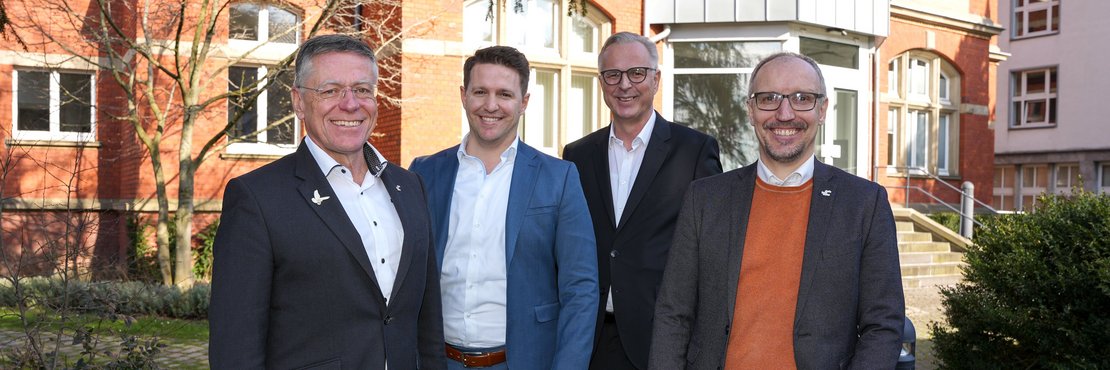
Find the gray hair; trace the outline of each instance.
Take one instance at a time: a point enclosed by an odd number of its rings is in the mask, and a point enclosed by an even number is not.
[[[300,87],[312,69],[312,61],[317,56],[333,52],[350,52],[369,58],[373,67],[373,72],[376,80],[378,73],[377,61],[374,52],[367,43],[357,38],[346,35],[331,34],[312,37],[303,44],[299,49],[295,59],[295,85]]]
[[[767,64],[773,60],[786,57],[799,59],[809,64],[815,71],[818,77],[819,83],[820,94],[827,94],[825,80],[821,70],[816,61],[805,55],[792,52],[784,52],[786,51],[773,54],[761,60],[757,65],[750,75],[748,87],[749,89],[749,95],[757,91],[753,91],[756,78],[761,69]]]
[[[643,45],[653,62],[652,68],[658,69],[659,59],[658,52],[654,43],[647,37],[637,34],[625,31],[611,35],[604,43],[598,54],[598,62],[600,67],[601,57],[609,47],[617,44],[636,43]]]

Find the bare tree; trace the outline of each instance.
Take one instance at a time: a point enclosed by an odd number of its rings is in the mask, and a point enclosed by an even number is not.
[[[241,109],[225,122],[212,112],[223,112],[223,104],[250,106],[265,89],[288,80],[281,76],[288,71],[292,54],[269,67],[265,75],[252,81],[229,81],[227,76],[231,65],[256,59],[255,54],[279,38],[301,35],[305,38],[321,33],[349,33],[372,39],[371,44],[384,52],[397,49],[404,30],[399,26],[400,0],[309,0],[291,2],[306,10],[294,26],[281,30],[270,30],[270,38],[242,54],[231,55],[227,49],[228,15],[234,3],[226,0],[159,0],[137,1],[91,0],[87,3],[64,0],[5,0],[12,19],[11,28],[29,50],[64,54],[93,65],[114,84],[116,105],[103,104],[106,98],[100,98],[99,115],[107,123],[122,122],[128,123],[149,161],[154,181],[157,207],[156,242],[163,283],[187,287],[193,284],[191,244],[194,211],[195,175],[205,161],[231,143],[250,139],[270,129],[290,125],[292,114],[256,131],[243,132],[235,127],[245,111]],[[172,204],[169,184],[176,179],[176,205]],[[223,126],[219,131],[203,130],[213,122]],[[384,80],[383,90],[396,81]],[[383,72],[383,76],[399,75]]]

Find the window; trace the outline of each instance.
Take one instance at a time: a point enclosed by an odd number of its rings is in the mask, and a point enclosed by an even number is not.
[[[845,44],[803,37],[799,37],[800,43],[800,53],[808,56],[814,59],[819,64],[846,68],[859,69],[859,47],[855,45]]]
[[[264,42],[296,45],[300,39],[299,34],[299,18],[294,14],[281,8],[271,5],[248,3],[239,3],[231,5],[229,15],[229,38],[233,40],[240,40],[254,42]]]
[[[1018,209],[1029,211],[1035,207],[1037,195],[1047,192],[1048,176],[1048,165],[1026,165],[1021,168],[1021,179],[1020,192],[1021,196],[1020,203],[1017,205]]]
[[[90,73],[35,70],[17,70],[13,73],[14,139],[23,140],[91,141],[95,139],[95,77]]]
[[[279,148],[268,148],[257,144],[277,145],[286,151],[293,149],[296,142],[297,125],[293,113],[290,90],[293,83],[293,72],[281,72],[272,77],[273,81],[267,85],[265,80],[269,67],[250,67],[236,66],[229,68],[228,92],[243,91],[243,95],[229,99],[228,119],[235,122],[229,133],[230,138],[239,142],[233,145],[232,151],[244,150],[252,152],[263,152]],[[255,90],[258,86],[268,86],[260,91]],[[258,98],[250,99],[256,92]]]
[[[1070,164],[1057,164],[1055,167],[1055,186],[1054,193],[1059,194],[1067,195],[1071,194],[1072,188],[1081,186],[1080,179],[1079,165],[1075,162]]]
[[[523,12],[515,12],[512,1],[496,0],[490,16],[490,0],[465,0],[463,10],[463,38],[466,49],[473,50],[497,44],[513,46],[525,53],[532,65],[529,106],[521,123],[520,132],[522,140],[542,151],[556,156],[563,146],[607,124],[610,115],[597,86],[597,53],[612,28],[612,22],[599,10],[589,5],[585,14],[566,15],[566,0],[522,0]],[[464,121],[461,126],[466,130],[467,126]]]
[[[956,70],[946,59],[927,51],[911,51],[898,56],[891,60],[888,65],[888,93],[881,98],[888,104],[888,124],[895,126],[888,129],[889,140],[895,142],[887,152],[887,162],[896,168],[908,168],[911,175],[933,174],[940,176],[957,176],[959,167],[958,149],[959,145],[960,77]],[[905,76],[905,83],[899,85],[897,76]]]
[[[726,171],[754,162],[758,156],[758,145],[756,137],[748,118],[745,94],[748,90],[748,77],[760,59],[782,50],[782,43],[778,41],[753,41],[745,42],[735,41],[691,42],[675,41],[670,44],[674,60],[673,113],[675,121],[686,123],[699,130],[717,138],[720,144],[722,165]]]
[[[1102,163],[1099,167],[1099,192],[1105,194],[1110,192],[1110,163]]]
[[[887,166],[897,166],[897,155],[896,157],[897,149],[897,127],[900,125],[899,120],[900,114],[898,109],[888,109],[887,126],[887,138],[886,142],[887,146]],[[888,168],[889,171],[893,171],[895,168]]]
[[[994,168],[993,195],[993,207],[999,210],[1015,210],[1013,199],[1015,184],[1015,166],[1002,166]]]
[[[1012,94],[1011,127],[1047,127],[1056,125],[1057,91],[1057,73],[1056,68],[1041,69],[1013,72],[1012,77]]]
[[[1055,33],[1059,31],[1059,8],[1060,0],[1014,0],[1013,27],[1013,35],[1015,38],[1041,35]]]

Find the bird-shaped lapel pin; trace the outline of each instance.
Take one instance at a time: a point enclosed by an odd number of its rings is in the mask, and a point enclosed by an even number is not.
[[[321,197],[319,191],[314,189],[313,196],[310,200],[314,203],[319,206],[323,203],[323,201],[327,200],[331,198],[332,197],[328,196]]]
[[[822,192],[821,190],[821,195],[827,197],[831,196],[832,192],[831,190],[823,190]]]

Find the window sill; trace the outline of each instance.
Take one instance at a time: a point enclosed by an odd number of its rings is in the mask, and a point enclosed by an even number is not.
[[[1055,124],[1032,124],[1028,125],[1017,126],[1011,125],[1010,124],[1009,129],[1014,130],[1041,129],[1054,128],[1058,126]]]
[[[230,160],[260,160],[271,161],[279,159],[285,156],[285,154],[262,154],[240,153],[221,153],[220,156],[221,159]]]
[[[6,139],[5,144],[10,147],[61,147],[84,148],[99,148],[103,145],[98,141],[83,141],[61,140],[40,140],[18,139]]]
[[[1033,39],[1046,36],[1051,36],[1059,34],[1059,30],[1052,31],[1042,31],[1035,33],[1027,34],[1020,36],[1012,36],[1010,41],[1016,41],[1020,40]]]

